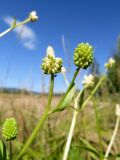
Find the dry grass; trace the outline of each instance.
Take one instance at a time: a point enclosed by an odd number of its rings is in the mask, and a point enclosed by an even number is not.
[[[47,102],[47,96],[45,95],[23,94],[25,93],[18,94],[0,93],[0,122],[2,126],[3,121],[8,117],[14,116],[17,120],[19,128],[18,142],[22,145],[30,135],[33,129],[36,125],[44,110],[44,108]],[[48,156],[56,152],[63,153],[63,148],[66,140],[66,136],[68,132],[70,125],[73,110],[74,109],[70,108],[62,112],[56,113],[48,118],[43,127],[40,133],[37,138],[39,138],[40,142],[39,144],[36,140],[31,148],[37,148],[37,153],[38,151],[40,155],[42,151],[44,155]],[[115,104],[120,101],[118,98],[118,94],[117,96],[107,97],[95,98],[98,111],[99,115],[99,119],[101,130],[104,152],[106,149],[113,131],[116,120],[115,113],[114,115]],[[94,146],[99,150],[99,144],[96,123],[95,115],[92,100],[86,107],[86,108],[83,112],[79,114],[74,135],[73,140],[73,146],[79,146],[79,140],[81,136],[86,139]],[[120,140],[120,135],[118,134],[112,149],[112,153],[117,154],[120,149],[120,145],[119,138]],[[54,96],[52,104],[54,107],[60,99],[60,96]],[[18,152],[19,146],[18,148],[16,152]],[[42,142],[42,147],[41,145]]]

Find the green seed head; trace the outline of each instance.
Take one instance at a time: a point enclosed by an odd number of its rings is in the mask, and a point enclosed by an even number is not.
[[[90,44],[89,46],[89,43],[80,43],[76,49],[75,47],[74,56],[74,61],[75,65],[81,68],[86,69],[90,66],[93,61],[93,48]]]
[[[18,131],[17,124],[15,118],[7,118],[4,123],[3,125],[2,132],[3,138],[7,141],[9,141],[15,139],[17,135]]]
[[[43,60],[42,66],[42,70],[43,70],[45,74],[53,74],[60,73],[61,72],[62,64],[62,59],[60,58],[56,58],[54,54],[53,53],[52,47],[51,49],[49,46],[49,48],[47,51],[47,55]],[[48,53],[48,50],[50,51],[50,53]],[[51,52],[52,51],[52,54]]]

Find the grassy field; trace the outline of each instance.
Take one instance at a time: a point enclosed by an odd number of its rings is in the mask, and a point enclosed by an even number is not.
[[[119,95],[115,95],[111,95],[104,97],[105,96],[98,97],[94,97],[94,100],[89,101],[84,111],[79,113],[71,146],[69,154],[69,160],[80,160],[87,159],[85,160],[95,159],[92,148],[93,147],[99,152],[105,153],[107,147],[112,135],[116,121],[115,110],[115,104],[120,102]],[[0,93],[0,125],[2,125],[5,119],[9,117],[15,117],[17,121],[19,130],[17,139],[13,143],[13,154],[15,158],[22,147],[32,131],[36,125],[44,110],[44,108],[47,102],[47,95],[42,95],[26,94],[22,93],[20,94],[4,93]],[[23,158],[26,160],[29,154],[29,159],[38,160],[58,160],[62,159],[63,152],[65,145],[66,140],[70,125],[73,112],[73,108],[69,108],[66,110],[49,116],[39,132],[36,138],[32,144],[27,151],[26,156]],[[120,137],[119,130],[114,143],[111,151],[111,155],[116,155],[120,153],[120,140],[119,142]],[[61,96],[53,96],[52,107],[57,103]],[[100,136],[98,133],[98,127],[96,124],[96,116],[94,106],[96,106],[97,110],[97,119],[99,124],[100,132]],[[115,159],[117,158],[110,156],[112,157],[108,159]],[[92,152],[87,147],[91,147]],[[99,157],[96,156],[96,159],[99,159]],[[101,140],[101,146],[100,143],[100,138]]]

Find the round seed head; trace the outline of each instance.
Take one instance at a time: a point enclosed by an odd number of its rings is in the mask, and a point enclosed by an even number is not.
[[[90,44],[89,46],[89,43],[80,43],[76,49],[75,47],[74,56],[74,61],[75,65],[81,68],[86,69],[90,66],[93,61],[93,48]]]
[[[2,135],[5,140],[8,141],[15,139],[17,135],[18,131],[17,124],[15,118],[7,118],[4,123],[3,126],[2,131]]]

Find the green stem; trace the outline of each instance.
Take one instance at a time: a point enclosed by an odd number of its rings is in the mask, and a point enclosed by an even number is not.
[[[57,106],[57,108],[60,104],[61,106],[61,104],[71,89],[73,87],[74,83],[75,80],[80,70],[80,68],[77,68],[75,72],[71,82],[66,92],[62,98]]]
[[[101,78],[93,90],[87,98],[83,103],[80,110],[83,110],[86,105],[88,102],[90,100],[97,90],[105,78],[105,76],[102,76]]]
[[[29,22],[30,22],[30,18],[28,18],[23,21],[15,25],[15,27],[18,27],[23,25]]]
[[[12,141],[8,142],[10,143],[10,160],[12,160]]]
[[[48,103],[46,107],[46,110],[50,110],[51,104],[52,99],[53,95],[54,81],[54,74],[51,74],[51,80],[50,84],[49,91]]]
[[[89,100],[94,94],[97,90],[100,85],[104,79],[106,77],[102,77],[99,81],[94,89],[88,97],[84,102],[82,105],[83,106],[80,106],[78,105],[80,96],[81,96],[85,88],[82,89],[78,94],[76,99],[75,100],[75,108],[74,106],[75,110],[74,111],[72,120],[68,136],[64,152],[63,159],[63,160],[67,160],[69,151],[70,150],[70,146],[73,135],[76,122],[77,117],[79,110],[79,108],[78,107],[82,108],[80,110],[82,110],[85,106]]]
[[[102,151],[103,149],[102,141],[101,137],[101,133],[99,121],[98,113],[96,103],[93,97],[92,101],[93,99],[93,105],[95,114],[96,122],[97,131],[98,135],[99,143],[101,149],[101,153],[100,156],[101,160],[103,159]]]
[[[83,138],[87,139],[86,128],[86,122],[84,112],[83,113],[82,111],[80,116],[82,120],[81,123],[81,127],[83,130],[83,135],[84,137]]]
[[[26,143],[19,154],[17,158],[17,160],[19,160],[23,155],[26,151],[27,149],[31,144],[35,138],[36,138],[37,134],[41,128],[46,119],[47,119],[51,104],[52,97],[53,95],[54,81],[54,74],[51,74],[51,79],[49,91],[48,103],[46,107],[45,111],[39,121],[37,125],[33,131],[31,135]]]

